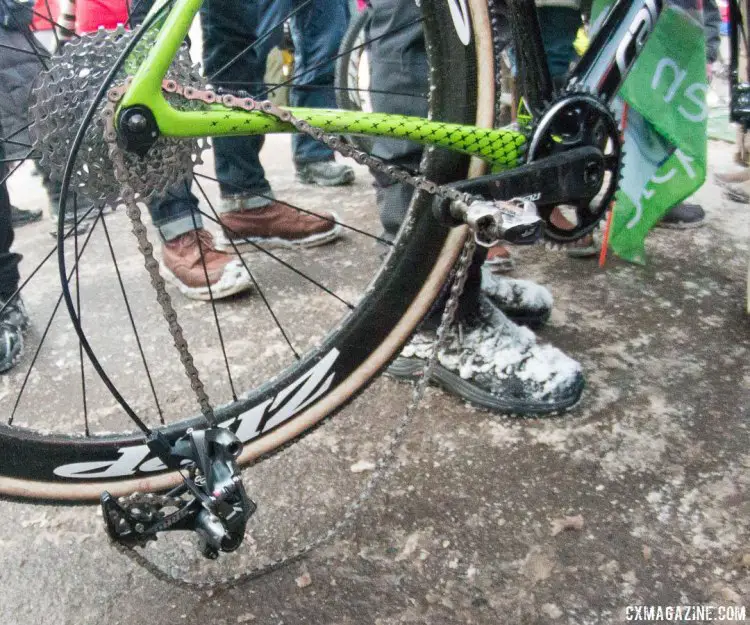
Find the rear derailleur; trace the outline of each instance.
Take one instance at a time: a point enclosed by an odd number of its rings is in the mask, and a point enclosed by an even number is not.
[[[256,509],[256,505],[246,493],[236,461],[242,450],[242,443],[231,431],[220,428],[190,430],[178,440],[170,442],[160,432],[150,435],[148,445],[169,469],[182,470],[183,484],[163,495],[134,493],[126,497],[116,498],[106,491],[101,496],[101,504],[107,531],[112,540],[126,547],[144,546],[150,541],[156,540],[158,533],[166,531],[193,531],[198,534],[202,553],[206,558],[215,559],[222,552],[235,551],[242,543],[247,522]]]

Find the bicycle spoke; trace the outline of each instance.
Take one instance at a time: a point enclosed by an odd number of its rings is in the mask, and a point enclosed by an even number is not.
[[[118,282],[120,288],[139,352],[145,371],[159,417],[160,423],[165,424],[163,413],[156,391],[155,386],[138,331],[120,271],[119,266],[106,222],[106,219],[102,218],[102,223],[103,229],[115,270]]]
[[[372,239],[388,246],[393,246],[393,242],[380,237],[321,214],[300,207],[287,202],[259,192],[251,192],[248,196],[262,198],[277,202],[300,212],[314,216],[322,220],[339,225],[347,229]],[[239,191],[247,192],[247,190],[240,186],[226,181],[224,184]],[[199,173],[194,173],[194,175],[218,183],[219,180],[210,176]]]
[[[84,431],[86,437],[90,436],[88,417],[88,409],[86,393],[86,386],[82,343],[78,340],[79,352],[79,358],[81,381],[82,398],[84,421]],[[82,319],[81,310],[81,291],[79,270],[80,264],[76,262],[75,267],[76,295],[76,312],[79,319]],[[74,228],[74,254],[77,259],[79,257],[78,230]],[[73,192],[73,207],[74,221],[77,221],[78,209],[77,193]]]
[[[279,329],[285,341],[297,360],[301,358],[299,354],[292,344],[291,341],[266,297],[264,292],[247,265],[245,260],[239,251],[235,243],[230,240],[232,246],[235,253],[248,273],[254,286],[257,291],[274,322]],[[215,217],[215,223],[219,223],[219,216],[203,187],[197,179],[194,174],[193,179],[210,208]]]
[[[209,278],[202,242],[199,236],[197,239],[198,247],[205,280],[209,291],[209,297],[216,326],[225,366],[233,400],[237,402],[237,394],[234,385],[228,360],[221,328],[211,285]],[[194,208],[191,204],[191,214],[194,230],[198,231],[198,226]],[[189,190],[187,182],[185,182],[186,191],[189,195]]]
[[[4,177],[0,181],[0,185],[4,184],[23,164],[29,157],[33,153],[33,149],[26,154],[23,158],[19,159],[15,166],[8,171]]]
[[[22,52],[27,52],[34,55],[45,70],[49,69],[44,59],[49,59],[49,55],[42,56],[36,46],[41,44],[36,44],[29,31],[20,24],[12,11],[8,13],[8,15],[14,24],[16,30],[21,33],[24,38],[27,42],[30,48],[30,50],[15,48],[15,51]],[[32,13],[37,14],[33,9]]]
[[[55,40],[56,50],[59,50],[60,46],[60,39],[57,30],[54,26],[52,29],[53,35]],[[47,10],[47,14],[50,21],[52,21],[52,12],[50,7],[49,0],[44,0],[44,3]]]
[[[9,304],[25,287],[41,269],[57,250],[57,243],[47,254],[39,264],[20,285],[0,308],[0,315]],[[68,239],[81,222],[84,221],[91,212],[97,208],[93,206],[64,234],[63,239]]]
[[[39,18],[44,20],[50,24],[53,28],[51,29],[55,30],[59,29],[63,36],[69,38],[75,38],[77,39],[81,37],[73,31],[63,26],[57,22],[50,18],[32,9],[32,13]]]
[[[0,144],[4,144],[17,135],[26,130],[33,124],[29,123],[24,126],[14,131],[10,134],[5,137],[0,139]],[[31,148],[33,146],[27,146]]]
[[[334,56],[326,60],[316,64],[311,67],[307,68],[300,72],[295,74],[286,81],[282,82],[279,87],[287,86],[292,83],[295,79],[320,67],[327,65],[340,58],[358,49],[363,48],[372,43],[384,37],[389,36],[404,29],[423,21],[422,17],[416,19],[401,25],[393,29],[388,32],[368,40]],[[271,90],[267,89],[256,97],[262,99],[267,96]]]
[[[43,54],[39,52],[31,50],[16,47],[5,44],[0,44],[0,49],[6,49],[15,52],[42,57],[45,59],[51,58],[51,55],[47,54]]]
[[[7,144],[25,148],[28,149],[32,149],[34,146],[24,142],[18,141],[11,139],[6,139],[4,140],[0,139],[0,144]]]
[[[61,287],[61,292],[58,298],[52,313],[46,325],[41,338],[25,376],[12,410],[11,415],[8,421],[8,426],[12,425],[18,407],[34,366],[38,358],[47,335],[62,302],[63,298],[63,290]],[[101,210],[95,220],[81,248],[78,256],[75,260],[74,266],[67,275],[67,282],[69,283],[88,244],[94,231],[95,227],[102,215]]]
[[[283,25],[283,23],[310,4],[313,0],[306,0],[275,25],[240,52],[218,70],[214,72],[207,78],[207,82],[212,82],[216,77],[234,64],[243,56],[256,47],[260,43],[269,37],[275,30]]]
[[[18,163],[18,162],[22,163],[27,160],[38,160],[42,157],[38,156],[29,156],[24,158],[6,158],[0,159],[0,164]]]
[[[257,243],[243,238],[241,234],[221,224],[218,218],[214,218],[203,211],[199,209],[199,213],[217,225],[222,227],[240,241],[246,242],[256,249],[311,283],[346,306],[349,310],[354,310],[355,306],[342,298],[332,290],[287,262],[282,259]]]

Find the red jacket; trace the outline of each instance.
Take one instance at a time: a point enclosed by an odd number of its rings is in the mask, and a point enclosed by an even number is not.
[[[113,29],[119,24],[124,24],[127,20],[127,0],[76,0],[76,32],[80,34],[95,31],[100,27],[107,29]],[[54,21],[58,21],[59,11],[59,0],[36,0],[35,15],[33,23],[34,28],[40,30],[49,30],[52,26],[49,19],[44,18],[48,15],[48,4]]]

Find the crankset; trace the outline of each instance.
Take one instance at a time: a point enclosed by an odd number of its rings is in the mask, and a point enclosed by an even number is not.
[[[190,430],[181,438],[171,444],[162,434],[152,434],[148,444],[167,467],[184,471],[182,485],[164,495],[134,493],[127,497],[115,498],[106,491],[101,496],[101,503],[107,531],[113,541],[126,547],[144,546],[148,541],[156,540],[158,532],[173,531],[193,531],[198,534],[203,555],[211,560],[217,558],[220,552],[236,551],[244,539],[246,524],[256,509],[256,505],[246,494],[236,460],[242,451],[242,445],[238,438],[227,429],[215,427],[204,430]]]
[[[555,206],[567,204],[583,204],[592,201],[600,191],[605,174],[605,161],[603,153],[595,146],[571,149],[504,172],[465,180],[451,185],[462,193],[484,199],[465,204],[453,202],[439,197],[435,198],[433,209],[438,219],[447,225],[469,223],[476,234],[478,243],[488,246],[500,241],[517,245],[536,243],[543,235],[544,219],[539,215],[548,215]]]
[[[601,156],[601,163],[591,170],[582,172],[588,181],[587,193],[578,197],[574,194],[558,202],[540,201],[539,206],[540,216],[544,222],[544,238],[553,243],[564,245],[576,242],[599,227],[611,206],[619,186],[622,164],[622,136],[618,122],[606,102],[597,96],[573,86],[560,93],[549,105],[536,122],[527,153],[527,164],[547,162],[550,158],[572,153],[581,148],[596,148]],[[595,182],[598,186],[596,193],[589,194]]]
[[[608,210],[618,187],[622,162],[622,140],[618,125],[607,105],[593,95],[581,92],[565,91],[544,111],[535,125],[531,138],[525,164],[510,170],[458,182],[447,186],[473,198],[471,202],[453,202],[443,194],[435,197],[433,211],[440,222],[450,226],[470,223],[480,245],[490,245],[501,240],[514,244],[532,244],[542,237],[554,243],[565,244],[577,241],[597,228]]]

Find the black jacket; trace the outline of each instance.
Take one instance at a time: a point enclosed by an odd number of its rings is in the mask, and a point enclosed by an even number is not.
[[[34,0],[0,0],[0,26],[13,30],[22,30],[29,27],[31,23],[33,15],[32,11],[34,6]]]
[[[0,69],[0,139],[13,135],[12,140],[22,144],[29,144],[29,136],[27,130],[20,130],[28,124],[28,110],[31,88],[42,67],[40,60],[35,53],[43,54],[47,53],[35,40],[29,28],[33,3],[26,0],[0,0]],[[29,149],[7,142],[1,142],[0,151],[5,159],[24,155]]]

